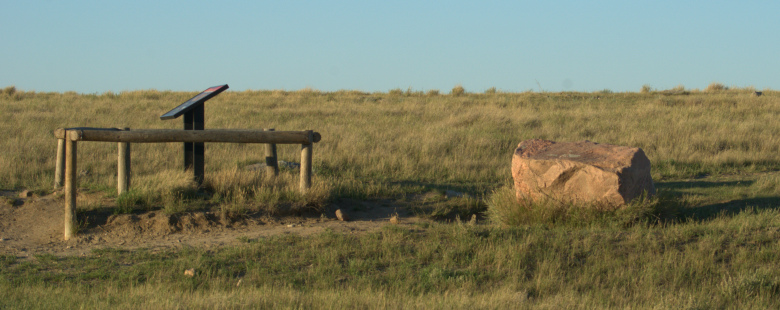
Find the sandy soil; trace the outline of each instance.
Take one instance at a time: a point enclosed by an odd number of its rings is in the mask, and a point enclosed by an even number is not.
[[[113,215],[108,210],[88,211],[81,215],[81,227],[76,239],[63,241],[63,219],[64,199],[59,195],[20,197],[20,191],[0,191],[0,255],[12,255],[22,258],[45,253],[61,256],[86,255],[95,249],[106,248],[166,250],[187,247],[205,248],[238,245],[246,240],[284,234],[312,235],[330,230],[345,233],[363,233],[376,230],[386,225],[392,225],[389,220],[392,215],[397,213],[401,222],[396,225],[411,225],[422,220],[387,201],[370,202],[344,199],[337,201],[326,207],[322,213],[297,216],[274,217],[255,215],[248,215],[239,219],[223,220],[217,213],[197,212],[175,215],[167,215],[160,211]],[[335,211],[339,209],[345,211],[351,221],[336,220]]]

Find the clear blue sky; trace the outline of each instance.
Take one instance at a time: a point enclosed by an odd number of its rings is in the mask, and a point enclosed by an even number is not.
[[[703,88],[713,81],[729,86],[780,89],[780,1],[326,1],[38,1],[0,0],[0,87],[13,85],[22,90],[92,93],[144,89],[196,91],[227,82],[232,90],[297,89],[385,91],[396,88],[419,90],[438,89],[445,93],[459,83],[469,92],[481,92],[491,87],[507,91],[543,90],[550,91],[638,91],[645,83],[656,89],[668,89],[680,85],[690,88]]]

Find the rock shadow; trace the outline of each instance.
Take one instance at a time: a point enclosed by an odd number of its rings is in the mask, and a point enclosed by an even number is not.
[[[733,216],[749,209],[757,211],[769,209],[780,210],[780,197],[774,196],[762,196],[760,197],[749,197],[691,207],[683,204],[672,206],[678,209],[676,213],[676,220],[688,220],[703,221],[712,219],[721,216]],[[707,189],[722,188],[726,189],[731,188],[739,188],[748,187],[754,184],[755,180],[725,181],[709,181],[698,180],[694,181],[659,182],[655,184],[657,189],[663,190],[665,194],[670,196],[670,203],[675,204],[679,197],[685,194],[690,194],[689,189],[696,188]]]

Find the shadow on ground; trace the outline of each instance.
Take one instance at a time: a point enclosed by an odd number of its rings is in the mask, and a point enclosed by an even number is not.
[[[688,205],[678,202],[676,206],[679,210],[675,217],[679,220],[686,220],[690,219],[700,221],[712,219],[718,216],[732,216],[749,209],[757,211],[769,209],[780,210],[780,197],[774,196],[759,196],[757,197],[748,197],[717,202],[705,202],[699,205]],[[656,188],[668,195],[671,201],[680,201],[682,196],[688,194],[698,194],[706,196],[707,194],[720,189],[724,191],[732,191],[736,188],[745,188],[752,185],[756,182],[752,180],[728,181],[709,181],[698,180],[694,181],[660,182],[656,183]]]

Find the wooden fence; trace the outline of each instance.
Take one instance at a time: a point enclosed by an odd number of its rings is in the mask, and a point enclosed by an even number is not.
[[[310,130],[304,131],[276,131],[272,129],[260,130],[233,130],[221,129],[199,130],[159,130],[147,129],[135,130],[112,128],[93,128],[81,127],[54,130],[54,135],[58,140],[55,176],[55,189],[65,186],[64,240],[68,240],[75,235],[76,219],[75,212],[76,208],[77,172],[77,141],[114,142],[118,143],[118,173],[117,190],[119,195],[127,191],[130,185],[131,166],[130,161],[130,143],[153,143],[186,142],[200,143],[209,142],[234,143],[261,143],[266,144],[266,153],[267,173],[278,174],[277,168],[267,164],[276,163],[276,144],[301,144],[300,189],[303,194],[311,187],[313,144],[321,141],[321,135]],[[270,160],[267,156],[274,156]]]

